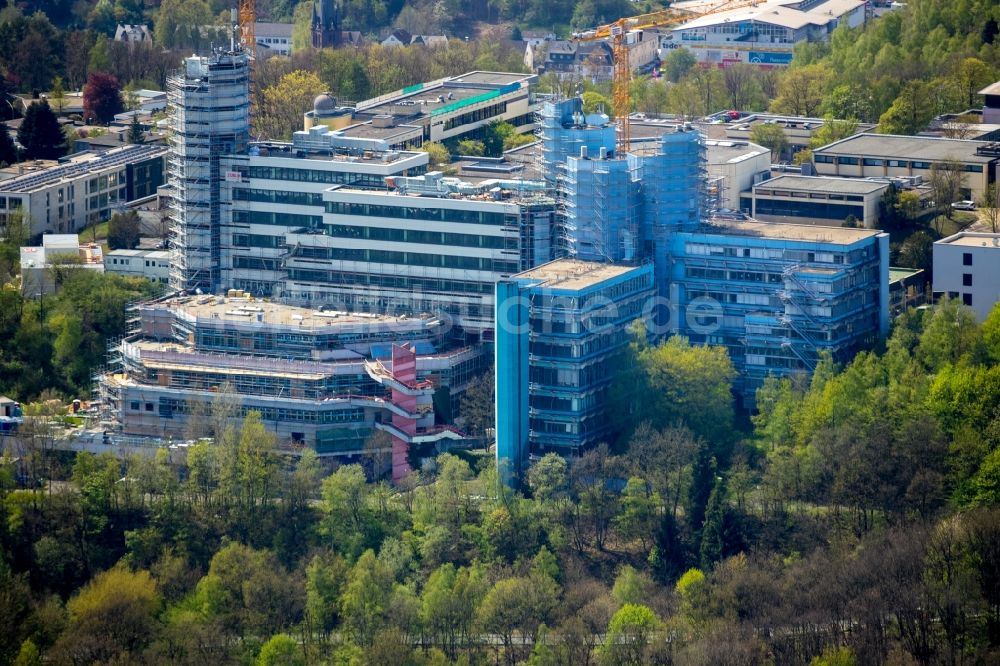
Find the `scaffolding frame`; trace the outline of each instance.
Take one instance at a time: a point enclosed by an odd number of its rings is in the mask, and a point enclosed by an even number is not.
[[[169,74],[167,81],[168,101],[172,109],[171,153],[168,159],[167,176],[171,191],[169,211],[172,256],[170,281],[174,290],[198,290],[213,291],[220,288],[221,228],[220,183],[222,176],[220,165],[223,155],[244,152],[249,140],[249,56],[240,44],[229,51],[218,50],[209,57],[186,59],[184,68]]]

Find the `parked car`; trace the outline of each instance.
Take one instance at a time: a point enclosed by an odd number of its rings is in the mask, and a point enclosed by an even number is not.
[[[962,200],[951,204],[951,207],[956,210],[972,211],[976,210],[976,206],[974,201],[970,200]]]

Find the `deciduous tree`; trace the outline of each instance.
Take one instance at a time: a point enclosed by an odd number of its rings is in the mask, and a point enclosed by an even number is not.
[[[315,73],[302,70],[296,70],[284,75],[277,84],[263,89],[263,103],[258,112],[258,128],[263,136],[277,140],[291,140],[292,132],[301,129],[303,109],[311,109],[314,98],[325,90],[324,84]]]
[[[121,113],[124,109],[121,93],[121,87],[116,77],[103,72],[90,72],[83,93],[84,119],[88,122],[98,122],[102,124],[107,124],[114,120],[115,115]]]

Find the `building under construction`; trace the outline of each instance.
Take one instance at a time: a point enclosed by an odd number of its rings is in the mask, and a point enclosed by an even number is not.
[[[248,53],[234,40],[228,50],[217,49],[208,57],[194,56],[185,59],[183,68],[167,77],[168,99],[174,110],[170,157],[168,161],[168,184],[171,189],[171,240],[173,255],[170,284],[175,290],[219,290],[222,247],[220,187],[224,175],[220,167],[224,155],[246,153],[250,136],[249,95],[250,67]]]
[[[356,455],[362,453],[369,436],[376,430],[386,431],[392,440],[394,478],[407,473],[407,451],[411,444],[430,445],[463,437],[455,429],[436,423],[434,404],[447,405],[483,367],[487,359],[482,348],[457,345],[445,322],[432,315],[408,316],[369,315],[329,310],[320,311],[258,301],[236,291],[220,296],[173,297],[134,308],[134,327],[127,337],[113,344],[112,364],[97,377],[105,418],[117,424],[124,434],[179,439],[202,436],[214,410],[237,418],[254,410],[284,446],[309,446],[322,455]]]

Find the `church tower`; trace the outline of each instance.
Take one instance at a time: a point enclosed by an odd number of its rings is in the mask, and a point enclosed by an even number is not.
[[[341,39],[341,31],[339,9],[334,0],[314,0],[313,7],[312,30],[312,47],[319,48],[339,46]]]

